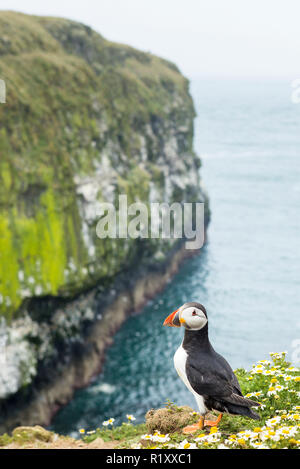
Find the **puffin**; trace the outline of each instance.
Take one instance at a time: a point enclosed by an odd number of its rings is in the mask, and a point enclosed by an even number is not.
[[[185,427],[183,433],[192,433],[206,426],[217,426],[225,413],[245,416],[257,420],[261,417],[252,409],[253,405],[257,407],[261,404],[244,397],[237,378],[228,362],[214,350],[209,340],[208,333],[208,319],[206,309],[202,304],[195,302],[188,302],[170,314],[164,321],[163,326],[178,327],[185,326],[184,339],[174,355],[174,366],[179,376],[195,398],[199,409],[200,419],[196,424]],[[216,420],[205,420],[205,416],[209,410],[215,410],[220,412]]]

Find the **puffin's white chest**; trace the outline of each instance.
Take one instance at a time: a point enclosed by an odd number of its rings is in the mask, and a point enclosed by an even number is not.
[[[187,387],[193,394],[194,395],[197,402],[200,414],[204,415],[207,411],[206,407],[205,406],[203,397],[194,391],[189,382],[186,373],[186,367],[187,353],[184,349],[181,344],[179,348],[177,350],[174,356],[174,365],[177,372],[179,376]]]

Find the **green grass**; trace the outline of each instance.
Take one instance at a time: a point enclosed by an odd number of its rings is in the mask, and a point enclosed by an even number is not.
[[[235,370],[245,395],[254,393],[259,395],[251,395],[251,399],[259,399],[263,407],[257,410],[261,417],[260,421],[238,416],[224,415],[218,427],[206,427],[193,434],[185,435],[179,427],[176,431],[163,434],[158,429],[149,434],[149,428],[147,422],[135,425],[132,418],[124,417],[125,422],[118,426],[113,425],[113,419],[108,419],[102,427],[87,432],[83,429],[79,430],[83,443],[87,446],[98,438],[111,443],[119,449],[142,448],[150,449],[155,448],[170,449],[174,448],[187,449],[214,449],[221,448],[244,449],[264,448],[269,449],[294,449],[300,447],[300,416],[299,393],[300,371],[285,360],[285,353],[272,355],[272,360],[259,363],[248,372],[242,369]],[[71,438],[58,436],[39,427],[22,427],[14,430],[12,435],[5,434],[0,436],[0,448],[12,444],[34,447],[39,446],[41,442],[50,442],[60,440],[60,447],[68,448]],[[188,424],[198,421],[199,417],[196,412],[192,413],[184,408],[176,405],[168,400],[165,406],[167,413],[172,415],[178,423],[178,413],[187,412]],[[279,390],[272,391],[275,386],[280,386]],[[169,422],[175,422],[173,417]]]
[[[120,444],[130,441],[134,441],[139,438],[142,434],[146,433],[146,424],[141,424],[135,425],[125,422],[121,426],[110,428],[104,428],[104,427],[97,429],[95,433],[88,435],[84,436],[84,441],[89,443],[93,441],[98,437],[102,438],[106,442],[114,440],[120,441]]]

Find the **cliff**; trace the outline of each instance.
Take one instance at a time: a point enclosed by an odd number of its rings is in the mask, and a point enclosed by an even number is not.
[[[16,403],[30,401],[61,372],[67,369],[70,384],[68,392],[61,389],[52,397],[46,397],[48,411],[42,418],[43,410],[31,419],[27,413],[26,422],[45,423],[54,409],[70,397],[71,388],[85,384],[102,360],[103,352],[112,334],[130,312],[139,308],[146,298],[157,291],[175,271],[184,254],[180,253],[180,243],[162,239],[100,239],[95,235],[100,202],[117,203],[119,194],[126,194],[129,202],[190,202],[206,200],[199,178],[200,161],[193,149],[193,121],[195,113],[187,82],[174,64],[150,54],[108,41],[85,25],[64,19],[31,16],[10,12],[0,12],[0,78],[5,80],[7,93],[6,104],[0,104],[0,339],[4,352],[0,374],[0,406],[4,422]],[[116,308],[115,317],[106,318],[111,304]],[[84,354],[88,354],[90,366],[86,371],[86,361],[78,363]],[[77,359],[76,367],[71,367],[75,355]]]

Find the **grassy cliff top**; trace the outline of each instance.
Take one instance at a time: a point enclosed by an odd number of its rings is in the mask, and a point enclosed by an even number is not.
[[[49,157],[42,158],[38,151],[30,159],[27,151],[33,146],[44,144],[43,153],[46,152],[48,140],[53,139],[51,151],[53,159],[61,146],[60,138],[64,135],[65,126],[76,127],[79,132],[85,128],[91,131],[91,137],[97,138],[96,121],[100,113],[110,128],[111,134],[124,134],[123,147],[128,149],[130,144],[126,137],[131,125],[136,126],[138,121],[144,122],[152,114],[166,116],[170,107],[170,97],[177,92],[187,100],[188,105],[192,107],[192,101],[188,93],[188,83],[174,64],[148,53],[142,52],[128,46],[110,42],[87,26],[67,19],[31,16],[13,12],[0,12],[0,76],[5,80],[7,88],[7,102],[5,106],[0,106],[0,116],[2,139],[1,151],[9,150],[23,154],[17,166],[26,171],[31,171],[25,163],[31,164],[39,161],[41,165],[49,163]],[[79,168],[84,171],[88,169],[89,161],[82,162],[78,157],[76,162]],[[65,162],[60,150],[60,164]],[[64,149],[72,150],[71,141],[69,145]],[[91,160],[93,155],[85,159]]]
[[[82,437],[78,440],[63,436],[59,436],[47,431],[40,427],[22,427],[16,428],[11,436],[7,434],[0,436],[0,447],[13,448],[99,448],[172,449],[281,449],[285,448],[294,449],[300,447],[300,420],[299,391],[300,371],[285,360],[285,353],[273,353],[270,360],[260,360],[248,373],[243,369],[235,370],[245,395],[257,400],[262,404],[258,411],[261,418],[259,422],[245,417],[229,415],[224,415],[218,427],[207,427],[191,435],[185,435],[181,432],[183,427],[199,419],[199,415],[187,407],[180,407],[168,402],[165,408],[147,413],[146,422],[138,425],[133,424],[134,416],[127,415],[127,421],[118,427],[114,427],[112,418],[103,423],[102,427],[94,430],[78,429]]]
[[[80,56],[89,63],[96,66],[96,62],[104,66],[124,64],[127,59],[133,58],[142,63],[149,64],[154,60],[175,73],[179,71],[176,65],[166,60],[138,50],[127,45],[112,42],[104,39],[102,35],[95,31],[87,25],[69,19],[61,18],[30,15],[9,11],[0,11],[0,24],[1,32],[0,55],[15,55],[42,52],[63,54],[64,52]]]

